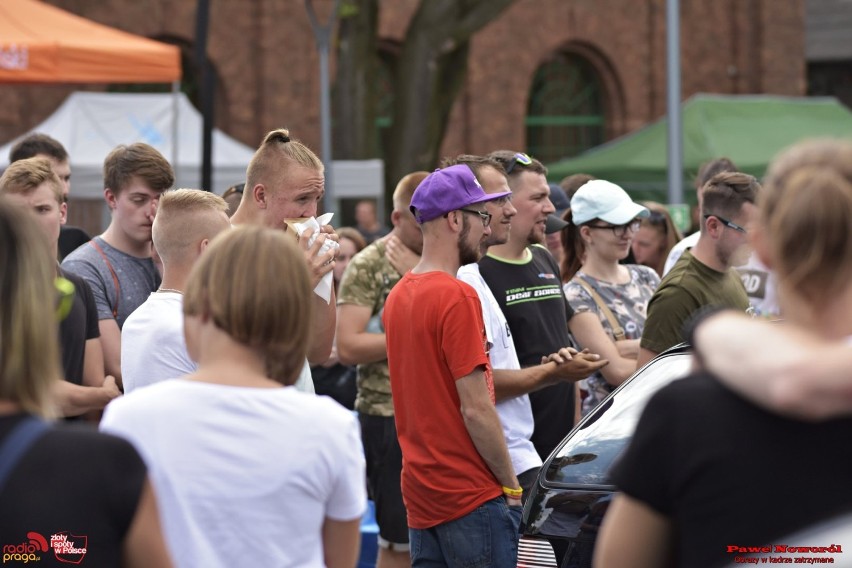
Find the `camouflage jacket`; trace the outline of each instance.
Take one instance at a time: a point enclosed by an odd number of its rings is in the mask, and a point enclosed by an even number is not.
[[[367,327],[367,332],[384,333],[381,316],[387,296],[394,285],[400,280],[401,276],[387,259],[384,242],[377,240],[353,257],[342,278],[337,297],[337,305],[350,304],[371,308],[371,317]],[[377,416],[394,416],[387,360],[357,365],[357,395],[354,408],[359,412]]]

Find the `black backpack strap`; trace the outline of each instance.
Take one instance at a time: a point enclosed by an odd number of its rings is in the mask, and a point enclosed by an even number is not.
[[[50,427],[45,421],[32,416],[28,416],[19,422],[0,445],[0,491],[1,493],[7,479],[14,469],[20,459],[26,452]]]

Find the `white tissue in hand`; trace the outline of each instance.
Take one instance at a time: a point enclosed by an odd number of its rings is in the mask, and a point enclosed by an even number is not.
[[[320,233],[320,229],[322,225],[328,225],[333,217],[334,213],[326,213],[317,218],[312,217],[300,223],[294,224],[297,233],[300,237],[308,228],[315,230],[309,240],[309,246],[312,246]],[[330,250],[335,250],[339,249],[339,243],[327,238],[320,249],[318,254],[322,255]]]
[[[317,218],[312,217],[300,223],[294,224],[294,228],[300,237],[307,228],[315,230],[309,240],[309,246],[312,246],[320,232],[321,225],[328,225],[333,217],[333,213],[326,213]],[[318,285],[314,288],[314,292],[328,303],[330,300],[333,283],[333,274],[330,270],[321,280]],[[326,239],[318,252],[319,256],[331,250],[335,250],[339,249],[339,243],[330,239]]]

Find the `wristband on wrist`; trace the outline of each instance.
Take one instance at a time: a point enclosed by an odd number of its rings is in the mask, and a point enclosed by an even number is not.
[[[513,489],[502,485],[502,490],[504,494],[508,497],[516,499],[520,499],[524,493],[522,488]]]

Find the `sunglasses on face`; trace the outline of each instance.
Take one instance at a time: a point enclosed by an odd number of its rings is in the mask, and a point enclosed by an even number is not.
[[[743,227],[715,214],[706,214],[703,216],[705,220],[710,217],[714,217],[720,222],[724,225],[728,227],[744,234],[747,234],[747,230]]]

